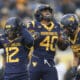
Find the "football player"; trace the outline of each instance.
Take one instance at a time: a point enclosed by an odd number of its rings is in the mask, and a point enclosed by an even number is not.
[[[5,69],[4,76],[4,80],[28,80],[27,69],[28,60],[27,58],[28,52],[30,47],[33,46],[33,42],[34,40],[23,24],[19,18],[15,17],[12,17],[8,19],[5,27],[5,31],[6,35],[2,37],[4,38],[0,40],[2,41],[1,42],[4,47],[5,51],[5,55],[6,59],[5,60]]]
[[[75,73],[76,73],[76,70],[78,70],[76,68],[78,65],[79,64],[80,60],[79,58],[80,58],[80,28],[79,28],[79,20],[78,17],[75,14],[67,14],[63,16],[61,20],[62,27],[63,26],[64,30],[68,36],[68,39],[70,41],[70,44],[74,54],[74,63],[73,63],[74,69],[72,68],[72,71],[70,70],[72,73],[76,75]],[[80,78],[79,76],[78,79],[75,80],[79,80]],[[75,70],[74,70],[75,69]],[[75,76],[74,76],[75,77]]]
[[[66,49],[68,45],[67,46],[67,41],[63,42],[65,41],[61,38],[59,37],[61,36],[60,31],[60,27],[56,20],[55,20],[53,16],[53,12],[52,8],[48,5],[43,5],[39,6],[34,15],[35,15],[35,17],[36,21],[32,21],[32,23],[29,23],[27,26],[28,30],[32,33],[32,35],[34,38],[35,39],[34,44],[34,50],[33,52],[31,61],[29,69],[30,73],[30,79],[33,80],[41,80],[39,79],[46,80],[58,80],[57,72],[55,66],[54,66],[55,64],[54,59],[53,61],[55,54],[55,45],[57,44],[59,45],[61,50],[65,50]]]

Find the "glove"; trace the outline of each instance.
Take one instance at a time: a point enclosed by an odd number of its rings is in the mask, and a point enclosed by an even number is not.
[[[68,38],[68,37],[64,31],[62,31],[58,39],[57,44],[59,49],[61,50],[65,50],[70,44]]]
[[[35,40],[40,37],[40,33],[38,32],[32,32],[32,34],[31,32],[32,36],[34,39]]]

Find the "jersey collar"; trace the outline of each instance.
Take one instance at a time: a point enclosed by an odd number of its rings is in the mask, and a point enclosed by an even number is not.
[[[43,27],[49,31],[51,31],[54,27],[54,23],[52,22],[50,22],[51,26],[48,26],[44,24],[42,24]]]

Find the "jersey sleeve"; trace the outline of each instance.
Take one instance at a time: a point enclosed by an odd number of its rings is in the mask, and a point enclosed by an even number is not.
[[[21,30],[21,34],[23,41],[22,41],[28,48],[32,47],[34,43],[34,39],[33,38],[25,26],[23,26],[23,28]]]

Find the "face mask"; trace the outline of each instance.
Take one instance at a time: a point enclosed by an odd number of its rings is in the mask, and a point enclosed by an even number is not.
[[[43,16],[43,19],[49,22],[53,20],[51,19],[54,18],[50,15],[47,15]]]

